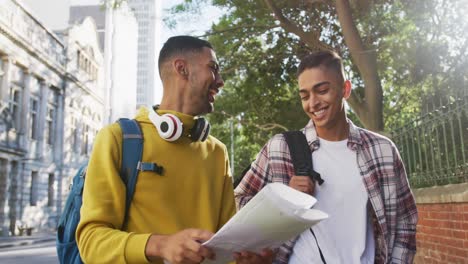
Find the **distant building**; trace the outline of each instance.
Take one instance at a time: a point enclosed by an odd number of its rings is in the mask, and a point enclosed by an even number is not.
[[[138,23],[138,63],[137,70],[137,107],[144,105],[151,105],[159,102],[154,102],[156,85],[155,78],[159,78],[159,75],[157,67],[158,48],[158,42],[161,35],[161,0],[128,0],[129,6],[133,9]]]
[[[69,21],[70,25],[80,23],[85,17],[91,17],[95,19],[101,48],[105,55],[105,82],[104,84],[106,92],[105,98],[106,106],[105,123],[111,123],[122,117],[132,118],[135,114],[137,99],[137,73],[138,25],[133,12],[129,7],[125,1],[117,8],[105,8],[101,5],[73,6],[70,7],[70,17]]]
[[[102,125],[104,118],[103,54],[100,50],[95,22],[90,18],[57,35],[45,27],[19,0],[3,0],[0,8],[0,235],[12,234],[17,231],[18,225],[28,225],[36,230],[54,229],[61,211],[71,178],[80,164],[89,157],[92,142],[95,134]]]
[[[138,26],[134,14],[124,1],[118,9],[108,8],[106,12],[105,37],[105,71],[106,103],[107,107],[106,111],[107,123],[112,123],[122,117],[133,118],[136,112],[137,94],[137,54]]]
[[[133,98],[133,88],[136,92],[135,106],[133,106],[135,110],[143,105],[151,105],[157,103],[155,100],[156,81],[159,77],[157,66],[158,53],[159,49],[158,45],[161,34],[162,12],[161,1],[157,0],[129,0],[120,5],[117,10],[111,9],[103,9],[102,5],[70,6],[70,16],[69,23],[73,24],[88,16],[93,17],[96,21],[101,43],[101,48],[106,55],[106,67],[110,65],[107,58],[113,58],[119,56],[122,62],[124,55],[128,60],[133,54],[133,48],[129,49],[134,44],[128,43],[132,40],[132,36],[137,38],[136,70],[135,85],[130,81],[130,77],[133,77],[132,72],[129,72],[129,66],[135,64],[123,64],[119,62],[113,64],[112,69],[109,69],[110,75],[107,75],[106,84],[109,94],[108,102],[113,104],[108,107],[109,113],[109,121],[114,121],[117,116],[131,117],[135,111],[128,111],[129,104],[124,106],[115,103],[115,99],[120,97],[120,87],[115,88],[111,86],[118,83],[126,85],[126,102],[130,104],[130,98]],[[106,42],[108,46],[113,41],[105,39],[114,34],[113,37],[119,36],[118,30],[128,36],[117,40],[120,41],[114,45],[114,50],[106,50]],[[132,17],[123,14],[127,12],[128,6],[133,13],[137,22],[136,34],[132,33],[133,27]],[[124,82],[111,79],[116,77],[121,79],[125,77]],[[121,54],[120,49],[125,49],[127,54]],[[113,90],[117,92],[114,96]],[[119,24],[117,20],[123,22]],[[126,43],[122,44],[123,39]],[[121,73],[130,73],[130,75]]]
[[[88,5],[84,6],[70,6],[69,11],[70,15],[69,20],[69,25],[74,25],[82,22],[84,18],[89,17],[93,18],[95,23],[97,32],[98,32],[99,44],[101,51],[104,51],[105,35],[106,17],[105,19],[106,14],[106,10],[102,6],[98,5]]]
[[[82,165],[89,157],[95,136],[105,121],[105,99],[104,76],[104,57],[99,46],[99,33],[93,18],[87,17],[82,22],[71,27],[66,31],[65,40],[68,61],[67,66],[67,78],[65,79],[64,108],[64,122],[63,131],[64,135],[63,152],[61,156],[63,164],[61,168],[62,182],[65,189],[60,193],[62,196],[60,200],[64,201],[68,195],[68,187],[78,167]]]

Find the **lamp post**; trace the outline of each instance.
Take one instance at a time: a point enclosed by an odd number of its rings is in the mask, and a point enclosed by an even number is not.
[[[231,168],[231,175],[234,177],[234,142],[234,133],[233,118],[231,118],[230,121],[230,137],[231,141],[230,146],[231,162],[230,160]]]

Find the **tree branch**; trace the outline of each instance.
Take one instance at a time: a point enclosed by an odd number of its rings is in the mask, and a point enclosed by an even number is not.
[[[321,0],[290,0],[286,1],[286,7],[305,7],[303,6],[311,7],[316,4],[323,4],[330,5],[331,3],[331,1]]]
[[[377,68],[376,52],[372,49],[368,50],[365,47],[352,16],[352,12],[349,0],[336,0],[335,2],[338,19],[340,23],[345,41],[350,51],[351,56],[358,69],[365,84],[364,97],[365,101],[361,103],[365,105],[363,108],[367,110],[359,116],[369,125],[365,128],[375,131],[383,131],[383,119],[382,115],[383,111],[383,94],[382,89],[378,75]]]
[[[312,48],[315,48],[319,50],[331,50],[332,48],[325,44],[320,41],[320,35],[316,32],[312,31],[306,32],[302,30],[302,29],[292,22],[282,14],[281,10],[274,4],[272,0],[263,0],[268,7],[273,13],[275,17],[280,23],[281,26],[287,31],[297,35],[304,42]]]
[[[257,28],[266,30],[270,30],[275,28],[279,28],[281,26],[271,25],[273,26],[254,25],[237,25],[239,26],[224,29],[222,30],[209,30],[205,33],[207,34],[197,36],[197,37],[202,38],[214,35],[216,35],[224,33],[231,32],[246,28],[246,27],[253,28]]]

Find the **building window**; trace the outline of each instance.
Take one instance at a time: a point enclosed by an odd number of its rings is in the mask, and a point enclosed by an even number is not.
[[[13,72],[16,74],[12,75],[15,77],[11,79],[15,82],[19,85],[22,86],[24,86],[25,82],[25,75],[26,75],[23,69],[16,67],[16,71]]]
[[[81,149],[81,154],[83,155],[87,155],[88,153],[88,144],[89,130],[89,126],[85,124],[83,124],[83,129]]]
[[[21,97],[21,93],[20,89],[13,87],[11,87],[10,91],[10,95],[9,106],[11,113],[13,122],[12,127],[16,129],[20,128],[19,127],[19,120],[21,108],[20,109]]]
[[[5,74],[4,65],[5,65],[4,61],[0,58],[0,90],[1,90],[3,83],[3,77]]]
[[[97,68],[92,60],[88,57],[86,53],[84,52],[77,51],[77,66],[78,70],[83,71],[87,74],[89,75],[89,76],[92,80],[96,80],[97,78]]]
[[[70,134],[71,138],[70,143],[70,149],[73,151],[71,152],[76,152],[77,148],[78,138],[78,132],[77,119],[74,117],[72,117],[70,125]]]
[[[35,98],[31,98],[30,105],[30,113],[31,117],[30,124],[31,125],[30,130],[30,138],[36,140],[38,139],[38,112],[39,104],[37,99]]]
[[[55,175],[52,173],[50,173],[48,179],[48,206],[50,207],[54,206],[54,196],[55,194],[54,189]]]
[[[36,171],[32,171],[31,176],[31,180],[30,199],[30,204],[31,206],[35,206],[37,205],[38,195],[38,172]]]
[[[54,107],[49,105],[47,110],[46,121],[46,125],[45,134],[46,140],[45,142],[50,145],[53,145],[54,141],[54,129],[55,111]]]
[[[76,55],[76,63],[77,63],[76,65],[77,69],[80,69],[81,53],[80,50],[77,50]]]
[[[97,69],[96,67],[93,67],[92,76],[93,80],[96,80],[98,76]]]
[[[57,101],[58,99],[57,92],[53,89],[52,89],[49,94],[47,107],[45,119],[45,142],[50,145],[54,145],[54,140],[55,132],[57,105],[58,105]]]
[[[85,69],[86,60],[82,55],[80,58],[79,66],[80,64],[80,69],[83,70]]]

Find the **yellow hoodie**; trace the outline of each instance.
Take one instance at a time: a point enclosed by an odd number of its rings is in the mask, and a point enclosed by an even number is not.
[[[81,210],[81,220],[78,226],[76,235],[81,257],[85,263],[148,263],[145,254],[145,246],[151,234],[171,234],[187,228],[198,228],[214,232],[220,229],[235,212],[232,182],[229,167],[227,151],[225,145],[210,135],[205,142],[193,142],[185,136],[174,142],[168,142],[160,138],[156,129],[148,118],[148,110],[144,108],[140,110],[135,119],[139,122],[144,137],[143,162],[153,162],[164,168],[163,175],[145,171],[139,173],[134,195],[130,209],[127,230],[121,231],[125,208],[125,186],[119,175],[121,164],[122,134],[119,124],[112,124],[102,129],[96,137],[86,177]],[[158,114],[171,113],[179,117],[187,129],[194,125],[194,117],[171,111],[158,111]],[[184,128],[184,135],[189,134]]]

